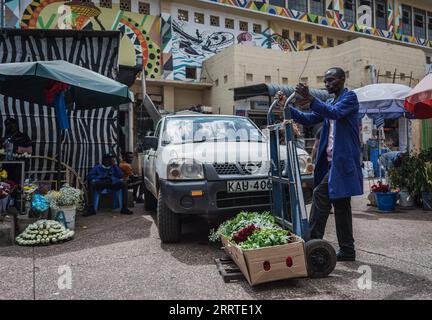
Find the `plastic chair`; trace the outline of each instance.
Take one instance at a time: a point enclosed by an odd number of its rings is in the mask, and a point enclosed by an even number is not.
[[[104,189],[102,190],[95,190],[94,193],[93,198],[93,202],[94,210],[96,211],[98,210],[100,195],[103,194],[101,195],[113,194],[114,201],[113,202],[113,209],[120,208],[124,207],[123,206],[122,200],[123,202],[123,190],[121,189],[116,190],[112,189]],[[116,205],[118,204],[119,206]]]

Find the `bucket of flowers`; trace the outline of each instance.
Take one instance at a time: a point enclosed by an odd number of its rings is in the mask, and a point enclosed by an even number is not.
[[[84,195],[82,190],[72,187],[66,184],[58,191],[50,191],[46,194],[45,198],[48,202],[51,208],[54,212],[54,217],[58,217],[60,215],[64,218],[66,227],[74,231],[75,224],[76,210],[82,210],[84,206]]]
[[[31,204],[35,193],[38,188],[38,185],[34,183],[27,179],[24,183],[23,190],[24,194],[25,214],[29,215],[31,208]]]
[[[7,180],[8,176],[8,174],[6,170],[2,169],[0,171],[0,213],[4,213],[8,208],[9,203],[10,199],[10,196],[14,188],[14,186],[13,182]]]
[[[376,199],[377,206],[380,211],[388,212],[395,211],[396,204],[398,192],[397,190],[391,190],[389,185],[385,184],[378,180],[378,184],[374,184],[371,188],[371,192],[375,195]]]

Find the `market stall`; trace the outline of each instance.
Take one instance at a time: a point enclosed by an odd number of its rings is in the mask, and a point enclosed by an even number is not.
[[[35,103],[54,107],[58,128],[63,135],[69,128],[69,120],[67,114],[68,109],[98,108],[119,105],[133,101],[133,96],[127,86],[90,70],[61,60],[47,61],[16,63],[6,63],[0,65],[0,93],[6,96]],[[46,206],[52,207],[56,200],[72,198],[71,204],[77,206],[77,193],[76,188],[59,187],[60,183],[56,183],[59,190],[54,190],[55,193],[47,197],[38,197],[39,192],[29,193],[26,202],[30,203],[29,207],[34,211],[41,213]],[[61,138],[58,142],[57,181],[60,181]],[[26,182],[22,183],[22,178],[18,184],[25,192]],[[63,214],[63,219],[66,223],[65,210],[61,210]],[[32,185],[28,182],[28,187],[33,190]],[[58,218],[62,220],[62,215]],[[35,218],[43,217],[40,215]]]

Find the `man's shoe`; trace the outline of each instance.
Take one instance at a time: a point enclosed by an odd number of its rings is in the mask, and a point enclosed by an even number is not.
[[[355,261],[356,259],[355,254],[351,254],[349,255],[344,253],[340,251],[338,251],[336,257],[337,255],[337,261]]]
[[[134,212],[126,208],[122,208],[120,212],[121,214],[128,215],[132,215],[133,213]]]

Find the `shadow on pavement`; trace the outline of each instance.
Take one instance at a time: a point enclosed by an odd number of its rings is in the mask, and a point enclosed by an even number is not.
[[[416,210],[401,210],[397,209],[397,211],[389,213],[384,212],[380,212],[377,208],[369,208],[366,210],[361,212],[353,210],[353,217],[362,219],[371,220],[390,219],[394,220],[415,221],[432,221],[432,212],[428,211]]]
[[[74,240],[56,245],[34,247],[35,255],[38,258],[49,257],[96,247],[117,243],[147,238],[150,236],[150,231],[153,221],[144,215],[143,206],[137,206],[133,209],[134,215],[121,215],[119,210],[111,211],[101,211],[94,216],[86,217],[78,216],[76,220],[75,233]],[[33,248],[14,245],[9,247],[0,248],[0,256],[19,257],[27,256],[31,257]]]

